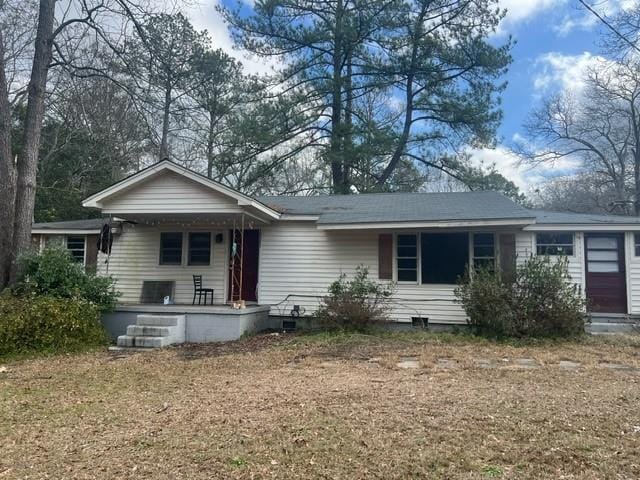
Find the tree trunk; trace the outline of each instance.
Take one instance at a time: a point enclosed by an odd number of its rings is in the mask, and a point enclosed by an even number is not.
[[[640,150],[637,145],[633,150],[634,166],[634,216],[640,216]]]
[[[207,150],[206,154],[207,158],[207,175],[210,180],[213,176],[213,166],[214,162],[213,153],[214,134],[215,128],[213,114],[212,116],[211,114],[209,122],[209,128],[207,142]]]
[[[3,205],[0,209],[0,291],[8,284],[10,275],[12,260],[13,229],[15,206],[16,178],[16,171],[11,142],[11,112],[8,95],[8,89],[4,64],[5,52],[3,34],[0,30],[0,205]]]
[[[333,193],[348,193],[348,187],[345,183],[345,179],[343,170],[342,147],[342,91],[343,29],[343,0],[338,0],[338,4],[336,8],[336,21],[334,35],[332,98],[331,127],[331,133],[329,153],[333,187]]]
[[[345,188],[349,189],[351,182],[352,166],[354,161],[353,134],[353,110],[354,106],[353,83],[352,53],[350,52],[347,59],[347,69],[344,84],[344,88],[346,100],[344,114],[344,123],[343,150],[342,154],[343,170],[343,181]]]
[[[17,165],[17,182],[11,276],[11,281],[15,280],[17,272],[16,258],[30,248],[31,240],[31,228],[34,210],[39,150],[44,111],[45,92],[48,72],[52,57],[53,33],[53,27],[55,11],[55,0],[40,0],[38,23],[35,42],[35,50],[28,92],[27,108],[24,129],[24,152]]]
[[[414,25],[414,32],[411,36],[412,40],[412,50],[405,83],[406,93],[406,103],[403,128],[391,158],[377,182],[379,187],[383,186],[393,173],[405,153],[413,121],[414,95],[413,86],[418,65],[418,52],[423,30],[423,24],[426,13],[426,5],[423,5],[422,9]]]
[[[165,87],[165,98],[164,102],[163,115],[162,134],[160,147],[159,152],[159,159],[160,161],[164,160],[168,158],[168,139],[170,119],[170,112],[171,102],[172,88],[170,84]]]

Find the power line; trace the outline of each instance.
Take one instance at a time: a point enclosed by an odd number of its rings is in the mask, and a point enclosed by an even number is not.
[[[640,52],[640,48],[636,44],[630,40],[616,29],[608,20],[601,15],[592,7],[584,0],[578,0],[583,6],[604,24],[608,28],[617,36],[630,46],[630,47],[639,52]]]

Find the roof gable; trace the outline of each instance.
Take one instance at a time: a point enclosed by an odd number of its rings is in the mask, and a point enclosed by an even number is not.
[[[243,207],[250,207],[272,218],[279,218],[279,213],[250,197],[172,162],[165,160],[134,174],[115,184],[91,196],[83,201],[83,206],[103,209],[104,213],[116,214],[137,213],[238,213],[243,211]]]

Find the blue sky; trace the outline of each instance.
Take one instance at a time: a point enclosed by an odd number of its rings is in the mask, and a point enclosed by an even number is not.
[[[577,166],[569,160],[563,165],[544,166],[533,169],[521,164],[509,149],[515,138],[522,133],[522,125],[527,115],[545,96],[557,91],[579,89],[581,76],[595,57],[601,54],[597,39],[602,30],[598,21],[575,0],[499,0],[499,4],[508,11],[494,40],[500,43],[510,34],[517,42],[512,51],[513,62],[507,75],[508,86],[503,96],[504,120],[498,132],[498,144],[496,149],[484,149],[472,151],[474,161],[479,164],[495,164],[500,171],[526,191],[533,191],[540,182],[552,177],[570,174]],[[217,0],[205,0],[191,7],[189,13],[196,27],[208,29],[216,45],[227,50],[242,60],[248,70],[255,72],[268,71],[270,67],[255,59],[246,59],[241,52],[235,52],[226,27],[215,10]],[[604,14],[611,14],[622,8],[628,8],[635,0],[592,0],[595,7]]]

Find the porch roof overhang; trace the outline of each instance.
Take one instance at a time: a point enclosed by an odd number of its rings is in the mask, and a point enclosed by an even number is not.
[[[514,227],[521,228],[535,223],[535,219],[531,218],[510,218],[508,219],[496,219],[448,220],[426,221],[396,222],[347,223],[318,223],[317,230],[392,230],[430,228],[436,229],[441,228],[471,228],[494,227]]]
[[[269,224],[270,220],[258,215],[247,212],[229,213],[180,213],[172,212],[167,214],[155,213],[133,213],[122,215],[118,215],[113,217],[114,222],[131,222],[135,224],[141,224],[154,226],[171,225],[178,225],[198,227],[209,227],[213,226],[228,227],[235,225],[240,225],[244,215],[245,228],[252,228],[256,224]]]
[[[41,235],[86,235],[99,234],[101,229],[65,229],[61,228],[57,229],[37,228],[32,228],[31,233]]]

